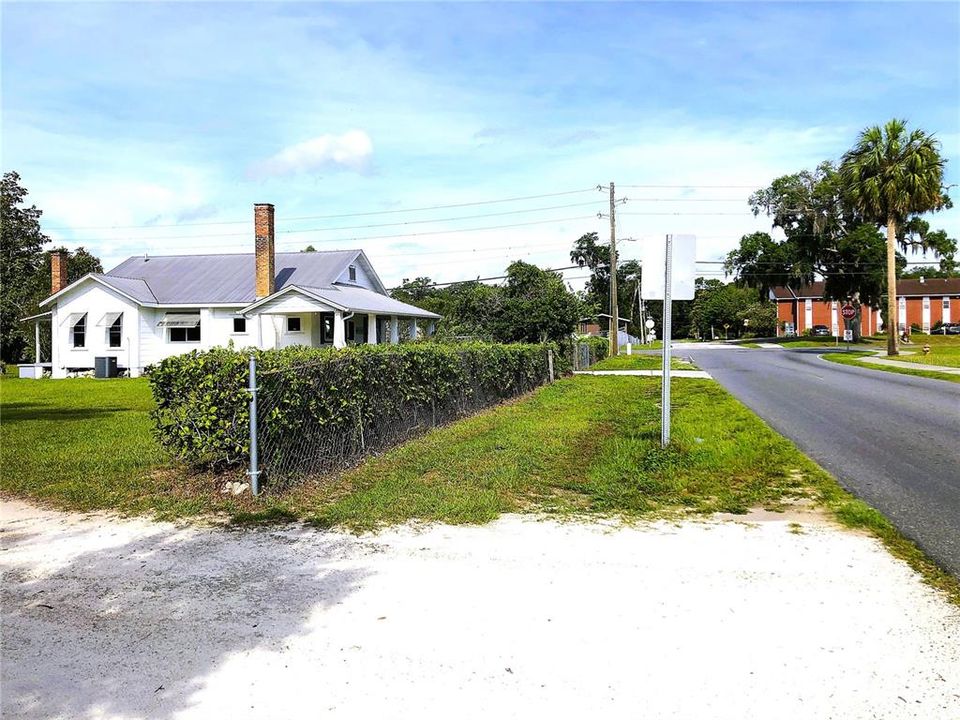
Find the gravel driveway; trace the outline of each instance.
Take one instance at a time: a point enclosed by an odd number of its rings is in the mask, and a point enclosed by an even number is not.
[[[364,538],[303,528],[234,531],[49,512],[11,501],[2,505],[3,634],[2,709],[4,718],[412,718],[820,718],[960,718],[960,614],[871,538],[840,530],[810,515],[799,532],[786,520],[639,525],[559,523],[512,515],[482,527],[403,527]]]

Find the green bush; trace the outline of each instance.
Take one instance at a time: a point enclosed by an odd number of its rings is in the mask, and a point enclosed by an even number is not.
[[[380,450],[409,436],[532,389],[546,381],[548,345],[467,343],[458,345],[419,342],[399,345],[354,346],[342,350],[296,347],[279,350],[238,350],[219,348],[170,357],[147,370],[157,406],[153,414],[159,442],[178,457],[192,464],[210,467],[234,466],[247,462],[249,453],[248,364],[251,353],[257,358],[258,430],[264,463],[281,460],[290,469],[294,451],[306,459],[311,448],[323,447],[331,467],[348,463],[361,455]],[[569,362],[553,347],[556,374],[569,372]]]
[[[594,362],[598,362],[608,357],[609,351],[609,339],[599,336],[586,336],[577,341],[580,343],[588,345]]]

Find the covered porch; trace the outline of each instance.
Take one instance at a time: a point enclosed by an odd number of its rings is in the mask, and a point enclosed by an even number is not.
[[[339,297],[341,291],[337,289],[314,290],[290,286],[243,309],[240,313],[253,323],[257,344],[264,348],[279,348],[299,345],[342,348],[349,345],[397,343],[433,335],[439,316],[379,294],[367,291],[358,297]]]

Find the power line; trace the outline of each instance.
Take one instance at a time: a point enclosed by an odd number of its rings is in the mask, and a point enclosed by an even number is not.
[[[341,226],[318,228],[307,228],[275,231],[275,235],[296,234],[302,234],[316,232],[332,232],[337,231],[413,225],[486,218],[570,208],[590,206],[596,206],[598,201],[592,201],[585,203],[576,203],[483,214],[442,218],[347,226]],[[229,237],[246,237],[250,234],[246,232],[239,233],[224,233],[197,235],[193,234],[188,235],[156,236],[141,239],[145,241],[180,239],[195,239]],[[76,238],[71,242],[85,242],[108,241],[112,238]]]
[[[735,185],[731,184],[713,185],[706,185],[684,184],[675,185],[655,184],[625,184],[619,186],[623,188],[639,188],[662,189],[756,189],[759,187],[764,187],[766,183],[758,185]]]
[[[595,187],[583,189],[543,194],[449,204],[366,212],[292,217],[286,218],[281,216],[276,220],[285,222],[306,220],[325,219],[333,219],[370,216],[466,207],[563,196],[596,191]],[[50,230],[107,229],[129,229],[163,227],[181,227],[244,224],[249,224],[252,220],[239,220],[237,221],[216,221],[197,223],[185,223],[142,225],[117,225],[97,226],[49,227]]]

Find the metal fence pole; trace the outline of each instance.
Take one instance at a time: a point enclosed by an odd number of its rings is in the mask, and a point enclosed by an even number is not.
[[[549,381],[553,382],[555,378],[554,371],[554,361],[553,352],[552,348],[548,348],[547,354],[548,366],[548,373]]]
[[[259,495],[259,478],[257,436],[257,426],[258,422],[257,407],[256,357],[252,354],[249,358],[249,381],[248,388],[250,393],[249,410],[249,446],[250,462],[248,474],[250,478],[252,494],[255,496]]]

